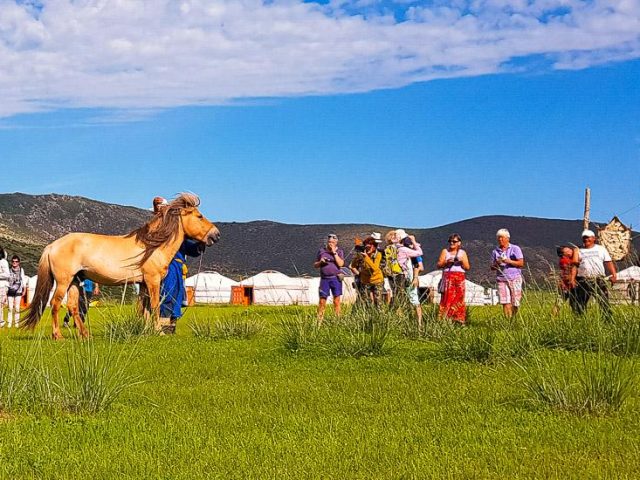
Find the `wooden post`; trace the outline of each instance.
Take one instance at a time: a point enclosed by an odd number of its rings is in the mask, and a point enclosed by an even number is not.
[[[584,208],[583,225],[583,230],[589,229],[590,219],[590,189],[587,187],[585,190],[585,204]]]

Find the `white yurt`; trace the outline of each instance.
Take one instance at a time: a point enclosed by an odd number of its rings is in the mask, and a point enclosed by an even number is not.
[[[194,299],[195,303],[203,303],[207,304],[214,303],[230,303],[232,287],[240,285],[240,283],[222,275],[217,272],[201,272],[186,279],[185,284],[186,288],[193,288],[194,294]]]
[[[611,292],[611,299],[612,303],[621,304],[640,304],[640,266],[632,266],[618,272],[617,277],[617,281],[612,285]]]
[[[310,305],[310,291],[308,279],[300,278],[293,278],[279,272],[272,270],[268,270],[241,281],[240,284],[245,290],[250,289],[251,295],[251,303],[257,305]]]
[[[490,300],[486,294],[484,287],[468,280],[465,280],[465,305],[478,306],[490,303]],[[437,287],[442,275],[442,270],[435,270],[419,277],[419,288],[424,289],[430,289],[433,293],[433,302],[437,304],[440,302],[440,295],[437,291]]]
[[[640,266],[632,266],[618,272],[617,277],[617,281],[640,281]]]
[[[34,296],[38,277],[37,275],[33,275],[35,276],[29,278],[27,288],[28,286],[27,297],[27,304],[31,304]]]

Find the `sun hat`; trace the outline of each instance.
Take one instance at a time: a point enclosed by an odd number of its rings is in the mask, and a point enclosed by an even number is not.
[[[382,242],[382,238],[381,233],[377,232],[373,232],[372,234],[371,232],[371,238],[373,238],[376,243],[380,243]]]
[[[581,237],[594,237],[596,236],[594,232],[592,230],[586,229],[582,232]]]
[[[397,229],[396,232],[400,239],[401,240],[409,236],[408,235],[405,231],[406,230],[401,229]]]

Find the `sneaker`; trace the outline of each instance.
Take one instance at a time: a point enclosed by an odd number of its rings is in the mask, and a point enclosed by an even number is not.
[[[14,325],[15,328],[19,328],[19,324],[17,321]]]

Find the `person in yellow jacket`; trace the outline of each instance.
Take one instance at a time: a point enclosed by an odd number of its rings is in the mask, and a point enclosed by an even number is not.
[[[383,303],[384,283],[384,277],[381,269],[382,253],[378,250],[376,240],[372,237],[368,237],[363,241],[364,247],[364,253],[361,252],[359,276],[360,281],[367,300],[378,306]]]

